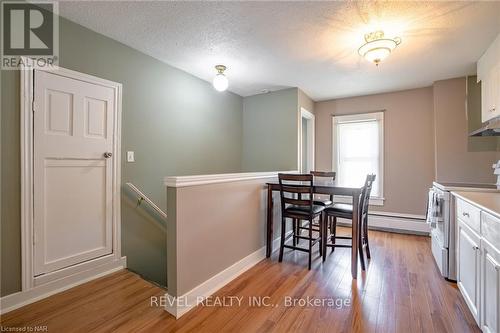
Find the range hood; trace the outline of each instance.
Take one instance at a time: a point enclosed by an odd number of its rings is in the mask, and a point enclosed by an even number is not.
[[[500,136],[500,116],[498,116],[491,119],[485,123],[483,123],[482,127],[470,133],[469,136]]]

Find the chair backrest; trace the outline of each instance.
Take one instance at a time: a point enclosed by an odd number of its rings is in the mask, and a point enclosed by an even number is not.
[[[366,178],[365,182],[360,198],[360,215],[361,219],[364,215],[368,214],[369,200],[374,181],[377,175],[373,174],[368,174]]]
[[[331,178],[332,178],[332,181],[334,181],[336,177],[336,172],[315,171],[310,171],[310,174],[314,176],[314,177]]]
[[[335,181],[336,176],[336,172],[330,171],[310,171],[310,174],[314,176],[316,179],[316,177],[323,178],[331,178],[332,182]],[[333,201],[333,195],[330,195],[330,200]]]
[[[280,193],[282,212],[283,215],[287,204],[305,207],[309,210],[312,216],[313,202],[313,175],[309,174],[285,174],[279,173],[278,176],[280,188]],[[307,199],[302,199],[303,194],[307,195]]]

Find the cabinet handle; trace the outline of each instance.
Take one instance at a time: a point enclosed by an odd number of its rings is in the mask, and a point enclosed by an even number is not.
[[[476,251],[480,248],[478,246],[474,246],[472,247],[474,251]]]
[[[470,217],[469,213],[463,212],[463,214],[461,215],[468,217]]]

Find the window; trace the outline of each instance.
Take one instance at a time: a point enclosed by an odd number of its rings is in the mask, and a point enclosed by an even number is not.
[[[373,185],[370,202],[372,204],[383,205],[383,141],[383,112],[374,112],[370,113],[340,116],[333,116],[333,163],[334,169],[337,173],[337,181],[340,186],[351,187],[363,186],[367,174],[372,173],[376,174],[376,179]]]

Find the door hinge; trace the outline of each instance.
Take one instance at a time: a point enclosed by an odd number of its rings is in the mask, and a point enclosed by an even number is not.
[[[35,102],[33,99],[32,104],[32,111],[34,114],[35,110]]]

